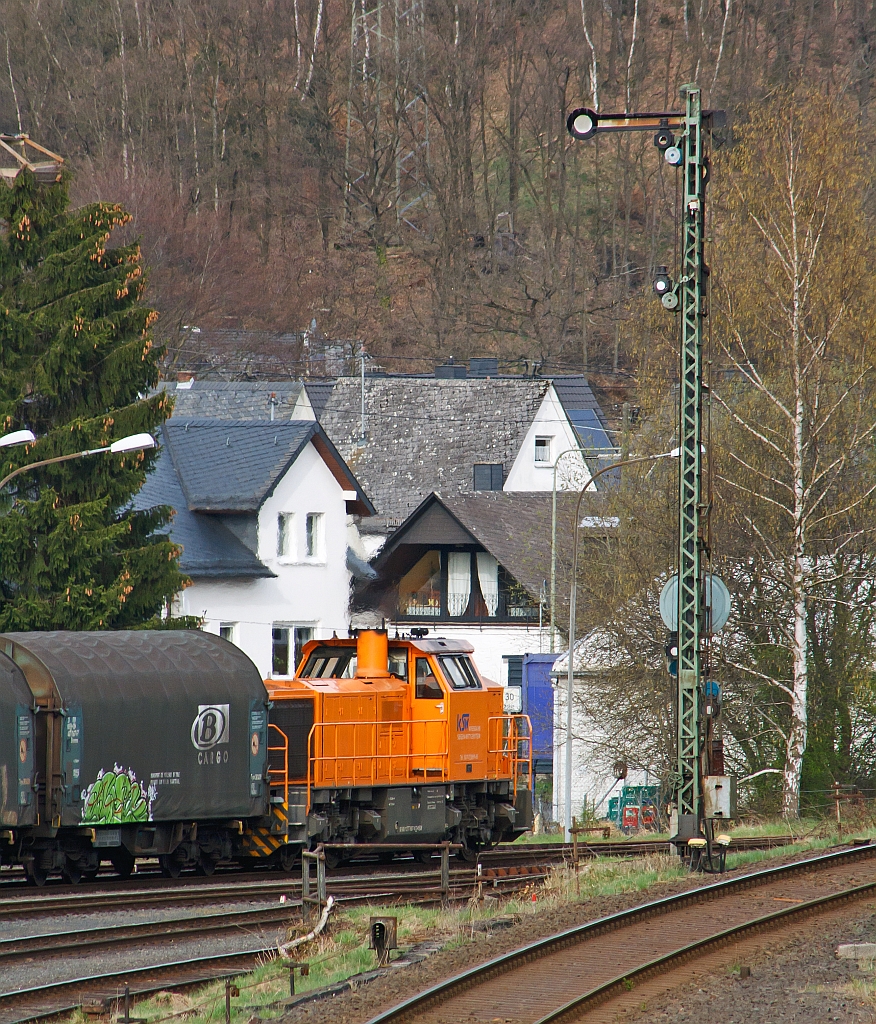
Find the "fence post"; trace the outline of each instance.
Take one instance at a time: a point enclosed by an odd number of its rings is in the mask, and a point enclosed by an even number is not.
[[[309,917],[312,909],[316,909],[317,915],[321,912],[327,901],[326,891],[325,858],[322,844],[314,852],[302,850],[302,912]],[[316,893],[312,895],[310,869],[313,862],[316,866]]]
[[[441,847],[441,883],[442,905],[446,904],[449,897],[450,877],[449,856],[450,854],[449,843],[445,841]]]

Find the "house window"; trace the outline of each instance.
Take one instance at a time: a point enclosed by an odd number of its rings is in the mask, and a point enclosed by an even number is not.
[[[305,557],[309,559],[317,559],[321,557],[322,551],[322,513],[308,513],[306,516],[305,527]]]
[[[289,675],[289,668],[290,662],[289,653],[289,627],[279,627],[275,626],[272,630],[272,675],[279,676]]]
[[[300,660],[304,645],[313,638],[313,626],[299,626],[275,625],[272,629],[272,676],[293,676]]]
[[[473,489],[477,491],[501,491],[503,487],[503,464],[474,464],[474,474]]]
[[[551,437],[535,437],[534,462],[542,464],[550,463],[551,457]]]
[[[278,514],[278,536],[277,551],[278,557],[283,557],[290,558],[294,556],[294,537],[293,530],[294,514],[283,512]]]
[[[434,550],[425,554],[399,582],[399,607],[402,615],[419,617],[424,616],[440,617],[441,611],[441,568],[440,551]]]
[[[237,623],[227,622],[220,623],[219,632],[219,636],[223,639],[228,641],[231,643],[236,643],[236,631]]]

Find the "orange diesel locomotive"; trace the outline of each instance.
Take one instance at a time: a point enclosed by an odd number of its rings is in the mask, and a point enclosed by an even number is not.
[[[294,680],[269,680],[268,775],[271,806],[270,824],[249,829],[244,839],[251,857],[275,857],[283,868],[290,868],[300,850],[322,843],[435,843],[447,840],[462,844],[466,853],[515,837],[532,826],[531,761],[531,728],[528,716],[503,713],[502,687],[482,680],[470,656],[474,647],[461,641],[415,636],[391,639],[385,630],[362,630],[357,638],[310,641],[305,648]]]

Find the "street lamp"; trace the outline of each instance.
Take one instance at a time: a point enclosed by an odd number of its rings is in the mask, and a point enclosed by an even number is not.
[[[557,469],[560,462],[565,456],[574,454],[579,456],[585,470],[589,473],[586,461],[585,450],[579,446],[564,450],[555,459],[553,467],[552,494],[551,547],[550,604],[550,652],[554,654],[556,633],[555,618],[556,596],[556,542],[557,520]],[[584,489],[589,488],[589,484],[594,477],[590,476],[590,481],[584,485]],[[600,448],[593,451],[599,452]]]
[[[572,568],[569,609],[569,631],[565,753],[565,834],[567,842],[572,842],[572,813],[572,705],[574,670],[574,652],[576,624],[577,578],[579,523],[582,499],[589,486],[602,475],[612,470],[632,465],[679,457],[680,449],[677,448],[671,451],[649,456],[636,457],[608,465],[594,473],[579,494],[575,512]]]
[[[157,443],[152,435],[147,433],[138,433],[118,440],[105,447],[81,451],[38,461],[18,468],[10,473],[0,480],[0,489],[21,473],[46,466],[100,453],[118,454],[157,447]],[[12,444],[17,444],[37,440],[30,431],[18,431],[0,438],[0,447]],[[20,436],[16,441],[7,439],[26,434],[30,436]]]

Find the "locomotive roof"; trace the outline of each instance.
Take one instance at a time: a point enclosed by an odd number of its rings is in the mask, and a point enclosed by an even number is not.
[[[215,635],[195,630],[84,632],[60,631],[7,633],[0,635],[0,646],[23,668],[35,696],[48,695],[36,691],[53,685],[62,700],[112,700],[120,695],[127,699],[142,697],[165,699],[172,704],[183,702],[213,703],[225,695],[266,700],[264,684],[256,667],[240,649]]]

